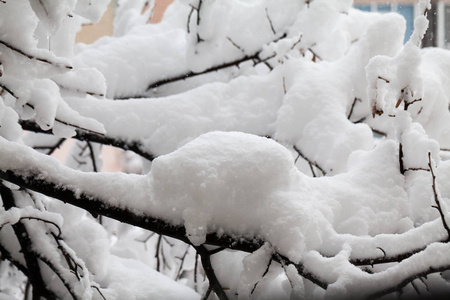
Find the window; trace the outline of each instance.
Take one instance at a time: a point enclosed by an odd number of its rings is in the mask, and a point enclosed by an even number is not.
[[[382,13],[394,12],[398,12],[400,14],[405,18],[406,22],[406,29],[404,41],[406,43],[411,35],[413,31],[414,17],[414,5],[405,3],[406,4],[399,4],[395,3],[391,4],[386,4],[386,2],[381,3],[373,2],[369,4],[354,4],[354,8],[364,11],[374,11]]]
[[[447,48],[449,48],[450,44],[450,5],[448,4],[446,4],[444,8],[444,16],[445,20],[444,23],[444,37],[443,46]]]

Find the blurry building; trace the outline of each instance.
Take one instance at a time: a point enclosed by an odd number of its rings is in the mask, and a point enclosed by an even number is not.
[[[117,5],[117,0],[111,0],[107,10],[103,16],[100,22],[96,24],[88,24],[84,25],[81,31],[77,34],[77,38],[76,42],[91,43],[98,39],[99,37],[113,34],[113,28],[114,12]],[[155,0],[155,4],[152,17],[149,23],[157,23],[161,21],[162,17],[167,6],[173,2],[173,0]]]
[[[427,16],[430,22],[429,28],[422,43],[423,47],[428,47],[432,46],[446,48],[450,49],[450,0],[432,0],[432,7]],[[407,23],[405,38],[405,42],[408,40],[413,31],[414,18],[418,13],[416,10],[418,0],[354,0],[354,7],[364,11],[374,11],[382,13],[391,12],[397,12],[404,16]]]

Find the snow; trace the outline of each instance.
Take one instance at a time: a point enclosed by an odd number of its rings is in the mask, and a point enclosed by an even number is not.
[[[200,295],[189,288],[177,283],[151,268],[133,260],[111,256],[108,261],[109,267],[108,276],[104,279],[109,282],[110,290],[102,290],[102,294],[108,299],[120,299],[141,300],[148,299],[149,295],[158,299],[172,299],[177,300],[182,295],[183,299],[200,299]],[[142,289],[143,285],[146,289]]]
[[[364,13],[351,8],[351,1],[225,1],[185,1],[173,1],[160,24],[148,24],[155,3],[142,1],[119,1],[114,36],[103,38],[91,45],[73,45],[76,32],[83,23],[97,22],[109,1],[32,1],[0,2],[0,154],[0,169],[29,179],[34,176],[71,192],[99,200],[108,208],[119,208],[184,228],[190,245],[204,245],[209,233],[245,241],[262,241],[264,246],[250,254],[228,250],[210,256],[217,278],[231,299],[283,299],[365,297],[397,285],[431,269],[449,270],[447,234],[438,210],[433,207],[438,199],[446,217],[450,203],[450,163],[444,151],[450,148],[448,99],[450,78],[447,49],[419,49],[428,22],[424,14],[430,1],[420,0],[414,33],[404,46],[405,19],[396,14]],[[87,212],[5,184],[19,200],[18,207],[0,211],[0,243],[20,265],[26,264],[11,225],[22,219],[31,235],[34,249],[55,266],[43,271],[46,280],[57,273],[70,285],[69,290],[58,280],[48,285],[63,298],[73,292],[86,299],[110,299],[180,299],[199,299],[208,287],[197,264],[195,251],[181,241],[154,236],[138,228],[104,219],[101,224]],[[101,146],[75,142],[66,166],[30,147],[54,145],[62,138],[73,136],[77,128],[93,134],[137,144],[156,159],[134,169],[147,170],[144,174],[90,172],[99,167]],[[330,285],[324,290],[302,278],[294,265],[272,262],[278,253]],[[54,134],[47,138],[30,133],[23,135],[18,120],[31,120]],[[430,290],[448,292],[447,274],[435,273],[425,281]],[[354,261],[389,258],[407,253],[412,254],[397,263],[357,267]],[[66,264],[62,250],[76,262],[83,277],[78,279]],[[0,266],[0,283],[10,282],[6,275],[8,270],[2,262]],[[185,81],[163,85],[162,81],[185,74]],[[48,233],[57,230],[50,220],[62,230],[61,240],[52,239]],[[208,70],[229,62],[232,66],[213,73]],[[0,298],[14,294],[17,289],[1,290]],[[404,294],[413,296],[414,288],[407,286]]]

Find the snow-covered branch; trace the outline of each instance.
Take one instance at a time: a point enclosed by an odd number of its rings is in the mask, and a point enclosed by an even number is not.
[[[79,128],[75,130],[75,134],[73,138],[83,141],[93,142],[105,145],[109,145],[126,150],[132,151],[146,159],[153,160],[155,156],[147,151],[140,142],[129,142],[124,140],[120,138],[111,137],[106,134],[101,134]],[[41,129],[34,121],[23,120],[19,122],[24,130],[38,133],[53,134],[49,131],[46,131]]]
[[[428,0],[419,0],[414,33],[404,45],[405,20],[397,14],[375,14],[354,10],[348,0],[281,1],[244,1],[174,0],[159,24],[148,24],[156,3],[143,0],[119,0],[115,13],[114,34],[89,45],[74,45],[75,34],[81,25],[98,21],[108,1],[62,0],[49,6],[48,1],[0,1],[0,220],[0,254],[8,262],[0,262],[0,299],[2,294],[66,299],[129,299],[142,297],[160,299],[208,299],[214,294],[220,299],[311,299],[376,298],[399,292],[408,296],[448,293],[450,273],[448,208],[450,204],[449,174],[450,124],[449,51],[441,49],[420,49],[420,43],[427,26]],[[117,163],[130,174],[100,172],[102,144],[129,150]],[[64,164],[49,156],[70,137],[76,138]],[[21,289],[27,281],[32,288]]]

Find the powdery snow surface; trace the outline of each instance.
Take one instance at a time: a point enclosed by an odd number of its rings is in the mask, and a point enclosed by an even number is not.
[[[351,9],[351,1],[267,1],[173,1],[160,24],[147,24],[155,3],[142,1],[122,0],[116,14],[114,36],[103,38],[91,45],[73,45],[75,34],[82,23],[98,21],[108,1],[58,1],[0,1],[0,159],[0,170],[44,180],[80,196],[90,196],[110,206],[162,220],[170,225],[183,226],[191,245],[202,246],[208,233],[264,242],[264,246],[250,254],[228,250],[210,256],[219,283],[231,299],[340,299],[344,297],[366,298],[384,290],[392,291],[406,281],[435,269],[425,280],[403,287],[404,296],[414,296],[416,291],[449,292],[448,269],[450,265],[448,237],[438,210],[434,208],[439,200],[444,220],[448,220],[450,165],[446,151],[450,148],[449,121],[449,51],[418,48],[428,24],[424,14],[430,2],[419,0],[414,34],[404,46],[405,20],[397,14],[367,13]],[[54,264],[54,270],[70,289],[57,280],[48,284],[60,298],[71,298],[74,293],[86,299],[200,299],[208,289],[192,247],[172,238],[159,237],[138,228],[108,220],[99,222],[82,209],[68,206],[5,182],[19,203],[10,210],[0,209],[0,245],[13,254],[18,264],[25,264],[11,224],[25,221],[34,243],[32,249]],[[31,148],[46,152],[60,144],[61,138],[75,135],[75,129],[140,146],[142,150],[157,158],[143,166],[144,174],[88,172],[101,169],[100,145],[78,141],[73,144],[66,165]],[[23,275],[3,263],[0,267],[0,299],[21,298]],[[281,265],[271,260],[279,253],[329,285],[325,290],[301,277],[294,265]],[[51,130],[54,135],[23,134],[18,120],[31,120],[44,130]],[[407,253],[412,255],[398,263],[377,265],[372,261],[392,258]],[[77,278],[64,262],[69,256],[83,275]],[[46,279],[56,275],[49,269],[44,269]],[[60,241],[49,235],[61,231]],[[179,76],[185,80],[167,81]],[[15,287],[3,288],[14,281]]]

